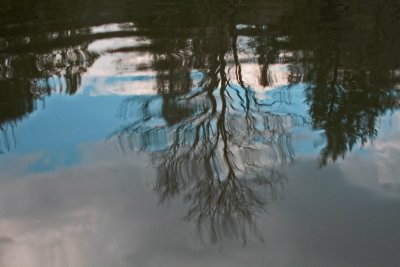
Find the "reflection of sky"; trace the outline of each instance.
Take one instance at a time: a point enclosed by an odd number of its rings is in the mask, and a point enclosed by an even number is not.
[[[320,150],[323,146],[323,141],[320,141],[322,132],[320,131],[313,131],[310,127],[310,119],[308,113],[308,107],[305,102],[304,91],[308,85],[300,83],[300,84],[289,86],[280,86],[275,89],[267,91],[264,95],[265,101],[267,103],[275,103],[270,110],[276,114],[286,115],[290,114],[294,117],[291,130],[290,131],[293,137],[293,144],[295,152],[298,156],[305,155],[317,155]]]
[[[382,196],[400,198],[400,177],[399,173],[400,155],[400,112],[392,114],[388,112],[381,120],[382,130],[377,138],[355,153],[350,154],[340,165],[341,169],[346,172],[351,173],[349,182],[367,189]],[[371,175],[364,175],[368,173]]]
[[[24,167],[36,157],[28,154],[25,159],[9,162],[0,179],[0,265],[9,267],[64,266],[84,267],[133,266],[339,266],[387,266],[400,260],[397,251],[397,223],[400,217],[398,200],[372,198],[369,192],[343,183],[354,174],[335,165],[318,171],[314,159],[306,159],[285,171],[290,179],[284,190],[285,199],[269,202],[267,209],[270,214],[259,217],[258,225],[265,243],[250,239],[244,248],[240,243],[224,242],[214,245],[201,242],[193,232],[192,224],[181,219],[186,213],[185,205],[178,200],[166,205],[159,205],[151,189],[155,173],[148,165],[146,158],[133,155],[121,155],[112,144],[101,142],[81,143],[77,150],[82,162],[69,168],[60,168],[51,172],[23,174],[14,171]],[[353,168],[365,167],[369,162],[365,162]]]
[[[343,160],[320,171],[316,165],[316,156],[324,145],[321,131],[311,131],[308,125],[294,120],[290,130],[297,159],[295,166],[285,166],[284,170],[289,178],[284,191],[285,199],[268,203],[269,215],[262,215],[258,222],[266,244],[260,244],[251,239],[246,248],[237,243],[205,244],[195,239],[193,225],[180,219],[186,214],[185,205],[178,200],[170,205],[160,207],[151,189],[155,175],[146,156],[133,154],[123,155],[112,141],[103,140],[127,122],[120,106],[128,100],[133,107],[126,118],[133,121],[140,118],[139,109],[145,99],[155,97],[155,71],[139,71],[138,65],[147,65],[152,59],[148,54],[135,52],[106,54],[106,50],[147,44],[145,40],[128,38],[95,42],[89,47],[102,54],[84,76],[79,93],[73,96],[54,94],[44,100],[45,108],[38,110],[19,123],[15,131],[17,144],[16,148],[0,157],[0,266],[15,267],[58,266],[90,267],[127,266],[347,266],[390,266],[384,263],[399,262],[398,235],[400,180],[398,175],[400,154],[400,112],[383,116],[378,139],[349,154]],[[242,68],[245,84],[253,84],[258,98],[266,103],[278,102],[269,108],[271,112],[284,115],[289,114],[307,118],[308,108],[304,101],[305,83],[287,87],[285,65],[279,64],[270,68],[272,86],[260,87],[256,81],[261,67],[253,62],[247,62]],[[93,33],[122,30],[120,26],[114,24],[91,28]],[[203,78],[199,72],[192,71],[192,78],[195,82]],[[124,29],[134,31],[134,25],[126,24]],[[154,102],[160,109],[161,101]]]
[[[129,99],[131,105],[127,120],[134,121],[141,118],[140,108],[145,100],[151,97],[156,97],[156,72],[151,70],[142,71],[139,66],[151,66],[152,57],[148,53],[131,52],[127,53],[105,53],[100,56],[83,76],[79,93],[71,97],[59,94],[55,94],[45,99],[44,108],[32,114],[26,119],[19,123],[16,129],[17,147],[2,158],[20,154],[36,152],[42,155],[38,161],[31,166],[31,171],[51,170],[61,166],[69,166],[79,162],[78,145],[83,142],[99,140],[103,140],[117,129],[128,123],[120,111],[124,102]],[[290,127],[290,131],[296,156],[309,155],[317,156],[324,144],[323,133],[319,131],[314,131],[310,129],[308,114],[308,107],[305,102],[304,90],[308,85],[301,83],[294,85],[288,85],[287,64],[277,64],[269,67],[270,85],[261,88],[254,74],[259,74],[261,68],[257,63],[247,60],[242,65],[243,81],[248,84],[254,83],[257,98],[264,103],[272,105],[265,109],[275,114],[286,115],[290,114],[295,117]],[[195,88],[203,76],[201,72],[192,71],[191,76]],[[109,40],[97,45],[99,50],[116,46]],[[228,73],[232,79],[231,85],[234,90],[243,93],[234,79],[234,73]],[[120,46],[136,44],[136,40],[128,40],[124,42],[115,42]],[[383,130],[391,131],[391,125],[384,119],[382,125]],[[250,56],[246,54],[239,54],[244,58]]]
[[[86,95],[78,95],[74,97],[70,97],[59,95],[54,95],[45,99],[45,108],[34,113],[28,118],[19,123],[16,129],[16,148],[6,155],[22,154],[36,151],[49,153],[37,167],[42,168],[46,167],[51,168],[61,165],[69,165],[79,161],[79,154],[76,153],[76,146],[85,141],[94,140],[103,140],[109,133],[111,128],[115,128],[122,122],[116,116],[122,97],[92,98]]]
[[[157,83],[156,77],[157,73],[149,68],[143,71],[142,66],[151,66],[153,57],[147,52],[106,53],[114,49],[147,45],[148,41],[141,38],[129,37],[94,41],[89,47],[90,51],[100,54],[100,56],[82,77],[82,82],[77,94],[72,97],[60,94],[54,94],[44,100],[44,108],[40,109],[18,124],[16,131],[17,146],[3,158],[34,152],[41,155],[35,163],[31,164],[30,171],[52,170],[62,166],[69,166],[77,164],[80,160],[77,148],[80,143],[89,141],[102,140],[123,125],[127,124],[120,112],[123,102],[129,99],[131,103],[129,120],[133,121],[139,119],[139,111],[144,101],[149,97],[156,95]],[[282,90],[286,96],[290,91],[290,103],[286,102],[273,106],[272,111],[281,114],[292,113],[302,116],[306,114],[306,107],[303,101],[302,89],[303,85],[293,86],[288,90],[284,90],[287,81],[286,66],[281,64],[270,66],[269,71],[271,82],[270,87],[260,88],[257,77],[260,73],[260,66],[256,63],[248,60],[249,54],[241,53],[239,57],[245,61],[242,65],[243,81],[256,89],[257,97],[266,101],[273,101],[282,96]],[[295,134],[301,136],[295,143],[299,152],[314,150],[308,145],[312,141],[303,137],[310,136],[311,132],[305,127],[298,127],[294,125]],[[134,25],[128,24],[113,24],[109,25],[97,26],[92,29],[93,33],[134,30]],[[65,80],[55,77],[47,82],[54,87],[55,91],[60,91],[65,85]],[[201,72],[194,70],[190,73],[194,89],[203,77]],[[246,45],[241,49],[250,49]],[[236,86],[233,80],[231,85]]]

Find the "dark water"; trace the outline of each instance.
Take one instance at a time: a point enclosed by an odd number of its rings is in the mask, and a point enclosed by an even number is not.
[[[400,75],[400,5],[398,1],[292,0],[285,1],[255,0],[228,1],[190,0],[104,0],[68,1],[0,0],[0,266],[8,267],[171,266],[399,266],[400,262]]]

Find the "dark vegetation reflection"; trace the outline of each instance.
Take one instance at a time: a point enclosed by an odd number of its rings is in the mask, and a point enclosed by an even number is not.
[[[6,151],[14,145],[13,130],[16,124],[39,106],[44,106],[45,96],[60,92],[73,95],[79,88],[82,76],[100,54],[87,50],[91,41],[116,37],[138,36],[150,41],[147,45],[112,49],[108,53],[139,51],[150,53],[153,61],[140,66],[141,70],[156,71],[158,97],[148,97],[142,102],[140,119],[121,128],[115,133],[122,149],[149,152],[158,168],[158,176],[155,187],[162,203],[181,194],[189,206],[187,218],[197,223],[199,232],[202,236],[206,233],[213,242],[229,236],[246,242],[249,233],[257,233],[254,218],[266,208],[266,201],[274,195],[286,179],[276,168],[281,164],[291,162],[295,159],[290,130],[293,126],[302,126],[324,131],[325,145],[321,150],[320,164],[324,165],[346,155],[357,144],[363,144],[376,138],[378,117],[399,107],[400,51],[399,4],[395,1],[316,1],[294,0],[285,2],[267,1],[118,1],[112,4],[106,1],[84,4],[72,1],[71,9],[57,9],[57,2],[40,5],[35,1],[2,2],[0,37],[0,151]],[[286,64],[289,85],[279,90],[286,92],[299,82],[305,85],[305,100],[308,107],[308,115],[272,112],[272,107],[291,100],[285,97],[274,102],[259,98],[245,77],[243,64],[252,63],[259,71],[258,84],[263,87],[274,86],[275,78],[271,69],[274,64]],[[133,22],[136,31],[90,32],[90,26],[113,22]],[[12,14],[22,6],[27,14],[23,21]],[[124,102],[124,114],[128,114],[136,98]],[[55,10],[58,16],[43,14],[43,10]],[[75,6],[86,12],[76,13]]]

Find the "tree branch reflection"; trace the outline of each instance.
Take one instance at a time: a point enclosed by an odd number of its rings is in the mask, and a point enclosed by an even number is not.
[[[122,149],[151,152],[153,161],[158,167],[158,177],[154,188],[162,203],[182,193],[189,207],[186,218],[195,222],[201,236],[209,235],[209,240],[216,241],[229,237],[246,242],[248,234],[257,232],[254,218],[265,209],[268,191],[274,196],[278,187],[283,184],[285,177],[275,169],[277,165],[294,160],[294,153],[291,146],[291,135],[286,131],[292,121],[289,116],[273,114],[258,104],[254,92],[241,81],[241,71],[237,53],[236,41],[230,34],[228,28],[224,27],[204,32],[205,36],[193,42],[199,44],[193,51],[204,51],[196,55],[196,59],[206,64],[195,66],[205,74],[197,89],[190,91],[187,78],[190,71],[185,63],[192,61],[181,54],[181,64],[170,63],[167,70],[159,75],[159,93],[162,97],[162,106],[157,109],[156,98],[150,98],[142,107],[143,118],[121,129],[117,134]],[[226,57],[229,53],[233,55],[236,68],[234,79],[228,77]],[[154,61],[155,66],[163,65],[158,61]],[[212,44],[201,41],[213,40]]]

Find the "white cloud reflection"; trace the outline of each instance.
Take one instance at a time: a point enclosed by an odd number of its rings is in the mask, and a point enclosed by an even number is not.
[[[83,76],[81,90],[87,90],[91,96],[117,95],[153,95],[157,93],[157,72],[152,67],[155,57],[151,52],[141,51],[145,46],[151,45],[151,40],[141,37],[131,36],[133,37],[125,37],[102,39],[94,41],[89,45],[88,50],[93,53],[100,55],[93,64]],[[245,85],[250,87],[258,93],[258,97],[265,98],[265,93],[278,87],[286,86],[291,83],[291,65],[282,63],[271,64],[266,68],[254,59],[256,51],[250,46],[251,38],[240,36],[237,43],[238,47],[238,58],[241,68],[241,78]],[[100,33],[122,31],[136,31],[134,24],[110,24],[95,27],[90,30],[94,33]],[[232,84],[238,84],[236,68],[226,68]],[[192,76],[195,76],[194,82],[198,82],[197,70],[192,70]],[[292,56],[287,53],[282,52],[280,56],[283,59]],[[140,47],[140,51],[134,51]],[[233,57],[227,60],[233,61]],[[162,57],[166,55],[158,55]]]

